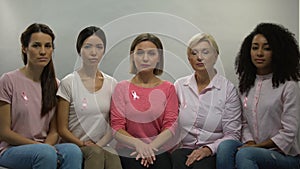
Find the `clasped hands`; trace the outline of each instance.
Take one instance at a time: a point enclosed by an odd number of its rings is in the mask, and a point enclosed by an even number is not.
[[[144,142],[139,140],[134,144],[135,148],[135,151],[130,154],[130,156],[136,156],[135,159],[137,160],[141,159],[141,165],[142,165],[148,168],[151,164],[153,164],[156,159],[155,152],[156,152],[159,150],[150,144],[144,143]]]

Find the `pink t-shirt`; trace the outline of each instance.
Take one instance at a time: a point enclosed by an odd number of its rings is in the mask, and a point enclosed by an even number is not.
[[[155,87],[151,88],[146,88],[137,86],[133,84],[128,81],[120,81],[117,85],[112,96],[111,113],[111,125],[114,131],[119,131],[117,130],[123,129],[133,136],[142,140],[147,143],[148,143],[155,139],[163,130],[168,129],[174,134],[174,130],[176,126],[177,122],[178,114],[178,99],[176,94],[174,85],[169,82],[165,81],[161,84]]]
[[[28,78],[18,70],[16,70],[3,74],[0,80],[0,100],[9,103],[11,106],[11,130],[27,138],[40,142],[44,142],[48,132],[50,122],[54,114],[54,109],[48,114],[41,118],[41,98],[42,100],[41,91],[41,86],[39,82],[35,82]],[[2,140],[0,143],[0,152],[6,149],[10,145]]]

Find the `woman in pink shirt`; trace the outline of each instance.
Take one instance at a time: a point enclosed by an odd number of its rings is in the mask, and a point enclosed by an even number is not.
[[[210,34],[204,33],[199,33],[192,37],[188,44],[187,53],[189,62],[194,71],[194,73],[188,76],[176,80],[175,85],[176,90],[180,104],[179,109],[179,119],[180,143],[178,149],[172,153],[173,163],[173,169],[212,169],[216,168],[216,153],[219,143],[227,139],[240,140],[241,120],[241,105],[236,87],[226,78],[218,73],[215,68],[215,64],[219,56],[219,49],[215,40]]]
[[[174,129],[178,114],[178,101],[175,90],[174,85],[167,81],[164,81],[156,76],[163,74],[163,47],[159,38],[152,34],[148,33],[143,33],[136,37],[132,43],[130,49],[130,58],[131,68],[130,73],[135,74],[132,79],[119,82],[116,87],[112,96],[111,113],[111,125],[114,131],[114,137],[119,141],[117,147],[122,163],[123,169],[142,169],[146,168],[155,169],[171,169],[171,160],[166,148],[162,146],[174,135]]]
[[[55,110],[57,102],[56,98],[56,94],[58,86],[58,82],[56,78],[52,58],[52,53],[54,49],[54,43],[55,36],[51,29],[46,25],[42,24],[34,23],[27,28],[21,35],[22,53],[25,66],[19,69],[3,74],[0,80],[0,161],[0,165],[6,167],[13,169],[54,169],[58,168],[65,169],[81,169],[82,155],[79,147],[73,144],[57,144],[58,136],[56,126]],[[59,167],[56,166],[59,161]]]
[[[300,105],[300,90],[297,82],[300,80],[300,67],[299,63],[300,57],[298,44],[293,34],[287,29],[280,25],[271,23],[261,23],[245,38],[242,44],[236,60],[236,67],[239,78],[239,88],[243,105],[243,117],[242,142],[234,141],[226,141],[220,144],[218,152],[217,165],[219,169],[232,169],[236,168],[241,169],[299,169],[300,167]]]

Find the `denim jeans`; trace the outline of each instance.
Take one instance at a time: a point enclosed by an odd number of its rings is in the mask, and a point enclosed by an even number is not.
[[[55,145],[55,148],[47,144],[31,144],[18,146],[14,146],[7,149],[0,157],[0,166],[3,166],[12,169],[56,169],[58,161],[60,165],[59,168],[62,169],[81,169],[82,163],[82,155],[81,151],[77,145],[68,143],[63,144],[59,144]]]
[[[216,154],[216,168],[219,169],[235,169],[235,157],[238,150],[237,148],[243,145],[240,141],[236,140],[225,140],[219,144]]]
[[[228,169],[235,169],[233,168],[242,169],[300,169],[300,157],[299,155],[295,157],[293,156],[285,155],[282,153],[272,150],[263,148],[253,147],[247,147],[237,150],[242,144],[241,142],[232,140],[226,140],[219,145],[217,152],[217,168]]]

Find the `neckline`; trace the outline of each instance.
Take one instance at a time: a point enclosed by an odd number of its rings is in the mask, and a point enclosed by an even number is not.
[[[268,73],[270,74],[262,75],[258,75],[257,73],[256,77],[259,79],[263,79],[261,80],[268,79],[272,78],[273,74],[274,73]]]
[[[131,80],[127,80],[128,83],[133,86],[139,88],[146,89],[150,89],[157,88],[165,83],[167,81],[161,80],[161,82],[159,84],[152,87],[145,87],[137,85],[131,82]]]
[[[24,74],[21,70],[22,69],[17,69],[17,73],[19,74],[25,79],[35,84],[36,84],[40,85],[41,83],[42,82],[38,82],[31,79]]]
[[[81,78],[78,72],[76,71],[75,70],[75,75],[78,77],[74,77],[78,79],[79,79],[80,83],[80,85],[85,89],[83,90],[87,90],[85,91],[91,94],[96,94],[100,92],[101,92],[101,90],[104,86],[106,80],[105,79],[105,74],[101,71],[100,71],[103,76],[103,82],[102,86],[99,90],[93,91],[89,91],[83,83]]]

